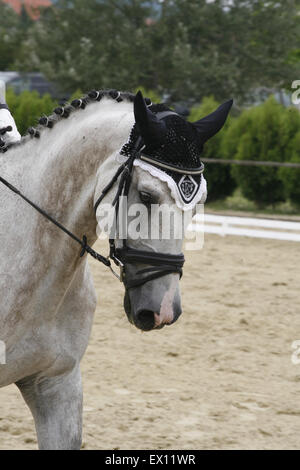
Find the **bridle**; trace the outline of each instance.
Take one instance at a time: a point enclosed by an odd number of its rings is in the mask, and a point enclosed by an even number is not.
[[[116,247],[116,242],[115,238],[110,238],[109,243],[110,249],[109,256],[105,257],[98,253],[89,246],[85,235],[80,239],[45,211],[31,201],[7,181],[0,176],[0,182],[10,189],[24,200],[42,215],[63,231],[76,242],[81,245],[81,250],[80,257],[87,253],[106,266],[110,268],[112,272],[120,281],[124,283],[126,290],[142,286],[146,283],[164,276],[171,274],[179,274],[180,279],[183,273],[182,269],[185,261],[183,253],[177,255],[146,251],[132,248],[127,245],[126,239],[122,240],[121,247]],[[179,173],[190,174],[202,174],[204,170],[203,162],[198,169],[181,169],[171,165],[166,164],[148,156],[143,153],[145,147],[141,136],[137,141],[127,161],[120,166],[110,182],[103,190],[94,207],[95,213],[104,198],[114,186],[120,177],[118,188],[112,204],[113,204],[115,212],[115,220],[119,218],[120,204],[120,198],[128,196],[131,183],[134,163],[135,159],[139,158],[146,161],[157,167],[166,168]],[[128,279],[126,266],[137,264],[146,265],[149,266],[136,272],[136,277],[132,279]],[[168,115],[176,113],[168,112],[157,113],[158,119],[162,119]],[[112,267],[111,260],[120,268],[120,275],[117,274]]]
[[[171,274],[177,273],[181,278],[184,261],[184,254],[175,255],[162,253],[152,252],[130,248],[127,244],[126,239],[122,239],[122,246],[117,248],[114,237],[109,239],[110,251],[109,257],[120,269],[120,275],[117,275],[111,267],[112,272],[123,282],[127,290],[133,288],[139,287],[152,280]],[[97,201],[94,208],[95,212],[104,198],[109,192],[120,175],[120,180],[117,192],[112,204],[115,208],[115,220],[118,219],[120,208],[120,197],[128,197],[132,177],[133,165],[135,159],[141,156],[144,146],[141,139],[138,140],[130,158],[118,170],[110,182],[104,189]],[[136,278],[128,280],[127,276],[126,267],[129,263],[130,265],[139,264],[149,265],[149,267],[137,271]]]
[[[120,275],[116,274],[110,265],[110,268],[113,273],[125,286],[126,290],[142,286],[148,282],[170,274],[179,274],[181,279],[183,272],[182,270],[185,260],[183,253],[176,255],[156,252],[152,252],[130,248],[127,244],[126,239],[122,239],[122,246],[117,249],[114,237],[109,239],[110,251],[109,257],[120,269]],[[94,206],[95,214],[100,204],[120,177],[120,180],[117,192],[112,204],[115,208],[115,220],[117,220],[119,215],[120,207],[120,197],[128,197],[132,176],[134,161],[139,158],[153,165],[164,169],[168,169],[179,173],[190,174],[202,174],[204,170],[204,165],[202,162],[200,167],[196,169],[182,169],[159,161],[144,154],[143,152],[145,148],[142,138],[139,137],[134,146],[131,155],[125,163],[121,165],[110,182],[104,189],[101,195]],[[126,265],[144,264],[150,266],[136,272],[136,277],[130,280],[127,278]],[[171,111],[165,111],[156,114],[157,119],[160,120],[167,116],[175,113]]]

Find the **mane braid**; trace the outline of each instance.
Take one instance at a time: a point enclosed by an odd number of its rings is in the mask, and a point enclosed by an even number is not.
[[[51,115],[47,116],[45,115],[39,118],[37,127],[30,127],[25,135],[21,137],[21,142],[17,142],[6,147],[0,148],[0,153],[3,153],[26,143],[34,138],[39,138],[44,129],[52,129],[56,123],[68,118],[74,111],[78,111],[80,109],[84,110],[90,103],[100,102],[102,98],[106,97],[119,102],[125,101],[134,102],[135,95],[129,92],[120,92],[113,89],[107,90],[92,90],[86,95],[79,99],[75,99],[71,103],[67,103],[62,106],[58,106]],[[151,100],[149,98],[145,98],[146,103],[148,106],[152,106]]]

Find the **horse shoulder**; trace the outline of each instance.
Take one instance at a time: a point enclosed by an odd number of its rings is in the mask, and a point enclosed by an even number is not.
[[[94,286],[89,266],[86,260],[77,271],[56,314],[56,344],[58,344],[58,353],[54,363],[49,370],[44,372],[48,375],[64,373],[67,370],[72,370],[81,360],[86,350],[89,340],[97,302],[96,292]]]

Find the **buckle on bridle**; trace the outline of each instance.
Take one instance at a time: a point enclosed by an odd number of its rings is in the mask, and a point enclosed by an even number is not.
[[[111,265],[109,267],[112,273],[120,282],[124,282],[124,278],[125,274],[124,269],[124,264],[117,258],[113,255],[114,256],[108,256],[107,260],[108,259],[112,259],[116,265],[120,268],[120,274],[119,274],[113,269]]]

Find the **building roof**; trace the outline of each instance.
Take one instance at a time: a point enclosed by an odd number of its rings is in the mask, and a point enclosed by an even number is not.
[[[15,11],[18,14],[20,14],[22,10],[22,6],[24,6],[29,16],[34,20],[38,19],[40,15],[39,10],[41,8],[43,8],[51,6],[52,2],[49,0],[2,0],[2,2],[7,4],[11,6]]]
[[[26,90],[31,91],[37,90],[40,95],[45,95],[43,94],[48,93],[53,97],[58,98],[60,97],[54,85],[50,82],[40,73],[21,73],[13,71],[0,71],[0,81],[4,82],[5,85],[14,89],[17,94],[21,93]]]

